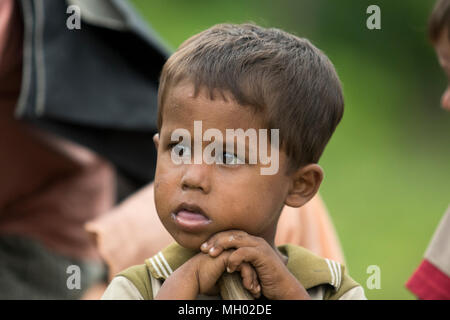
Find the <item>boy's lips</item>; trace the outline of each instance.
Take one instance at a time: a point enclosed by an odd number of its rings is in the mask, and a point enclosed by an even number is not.
[[[211,221],[206,215],[202,209],[196,205],[192,204],[182,203],[177,208],[172,214],[172,217],[177,225],[182,229],[193,232],[194,231],[199,231],[207,226]]]

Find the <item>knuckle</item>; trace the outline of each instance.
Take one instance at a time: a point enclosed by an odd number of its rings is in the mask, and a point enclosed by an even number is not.
[[[255,241],[259,244],[257,245],[262,245],[266,243],[265,239],[264,239],[261,237],[254,237]]]
[[[230,264],[232,264],[237,263],[240,259],[239,254],[238,256],[237,251],[233,252],[229,257],[228,260]]]
[[[244,239],[244,235],[241,233],[235,233],[233,236],[234,239],[238,241],[242,241]]]
[[[245,231],[239,230],[234,230],[232,231],[232,235],[235,239],[240,240],[242,240],[244,238],[248,235]]]
[[[217,248],[220,244],[220,239],[214,239],[213,243],[212,241],[212,246],[213,248]]]

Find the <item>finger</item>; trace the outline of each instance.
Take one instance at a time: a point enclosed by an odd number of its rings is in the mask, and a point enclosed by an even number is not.
[[[260,286],[257,273],[253,266],[248,263],[242,263],[238,268],[241,272],[241,276],[243,279],[244,287],[257,299],[260,295]]]
[[[253,271],[254,271],[253,276],[253,288],[251,291],[252,295],[256,298],[259,298],[261,294],[261,288],[258,277],[256,270],[252,267]]]
[[[258,299],[261,295],[261,287],[259,283],[258,283],[255,288],[251,291],[250,291],[252,295],[255,299]]]
[[[204,243],[201,247],[202,252],[207,253],[211,256],[215,256],[219,255],[223,251],[232,248],[239,248],[245,246],[257,246],[261,244],[260,238],[252,236],[245,232],[240,230],[230,230],[228,231],[220,232],[212,236],[208,241]]]
[[[220,265],[221,272],[224,273],[228,264],[229,257],[230,257],[234,250],[226,250],[228,251],[223,251],[219,256],[215,257],[211,257],[209,258],[216,262],[219,267]]]
[[[220,254],[220,252],[224,250],[224,247],[219,244],[234,239],[240,239],[248,235],[246,232],[239,230],[229,230],[227,231],[219,232],[210,237],[206,242],[202,244],[201,249],[202,252],[210,254],[213,256]]]
[[[253,276],[257,273],[255,271],[251,265],[247,263],[242,263],[244,264],[239,265],[236,271],[240,271],[241,276],[243,285],[247,290],[252,291],[256,288],[254,281],[255,276]]]
[[[259,261],[261,258],[261,250],[255,247],[243,247],[237,249],[233,252],[232,252],[228,258],[227,269],[228,272],[234,272],[238,267],[240,265],[246,262],[250,263],[254,267],[260,264]]]
[[[245,289],[248,290],[251,295],[255,298],[259,298],[261,294],[260,291],[260,287],[256,271],[255,270],[249,263],[242,263],[242,264],[238,266],[236,270],[240,272],[242,280],[242,283]]]
[[[261,297],[261,286],[260,287],[259,283],[256,289],[255,288],[256,292],[255,294],[252,293],[255,299],[257,299]]]
[[[209,292],[214,289],[215,284],[222,274],[225,272],[228,261],[228,259],[232,252],[233,251],[229,250],[224,252],[219,256],[214,258],[204,253],[200,253],[200,255],[204,255],[204,258],[201,259],[199,264],[196,270],[196,276],[198,280],[199,286],[201,292]]]
[[[261,288],[256,271],[249,263],[243,263],[237,267],[237,271],[241,271],[242,282],[244,286],[250,293],[253,297],[257,299],[261,296]]]

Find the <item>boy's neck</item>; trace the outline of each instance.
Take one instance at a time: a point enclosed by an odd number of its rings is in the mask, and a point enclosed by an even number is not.
[[[269,244],[283,262],[286,266],[289,258],[281,252],[277,247],[275,244],[274,240],[268,242]]]

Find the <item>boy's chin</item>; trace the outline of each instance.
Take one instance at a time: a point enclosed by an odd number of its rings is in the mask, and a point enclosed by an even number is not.
[[[182,235],[177,235],[173,236],[176,242],[181,246],[187,249],[193,250],[196,251],[200,251],[200,246],[209,239],[204,236],[201,236],[193,234],[184,234]]]

